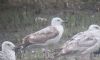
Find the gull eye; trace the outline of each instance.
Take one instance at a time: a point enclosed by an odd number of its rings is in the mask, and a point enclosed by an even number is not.
[[[99,29],[99,27],[94,27],[97,29]]]
[[[8,44],[6,45],[10,46],[12,45]]]
[[[56,21],[61,21],[59,19]]]

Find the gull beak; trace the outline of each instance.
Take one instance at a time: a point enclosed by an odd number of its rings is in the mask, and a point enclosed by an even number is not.
[[[64,21],[63,23],[68,23],[68,21]]]
[[[68,21],[63,21],[63,23],[68,23]]]

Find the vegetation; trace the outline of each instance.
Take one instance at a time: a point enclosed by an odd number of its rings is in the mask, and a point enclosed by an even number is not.
[[[72,36],[79,32],[83,31],[87,29],[89,25],[93,24],[97,24],[100,25],[100,1],[98,0],[0,0],[0,43],[1,43],[6,40],[9,40],[15,43],[16,44],[22,43],[20,42],[22,41],[21,39],[28,34],[29,34],[36,31],[41,29],[47,26],[48,25],[50,25],[50,22],[52,18],[57,16],[62,18],[63,19],[68,21],[68,23],[66,24],[64,24],[65,29],[65,33],[63,35],[62,39],[61,44]],[[40,50],[38,48],[38,53],[34,54],[36,55],[36,57],[32,55],[35,55],[31,53],[31,50],[30,52],[25,54],[24,60],[44,60],[44,59]],[[40,19],[36,19],[40,17],[43,18],[42,20]],[[47,21],[43,20],[43,19],[47,19]],[[95,57],[99,60],[100,58]],[[20,60],[19,56],[18,59]],[[62,59],[64,60],[64,58]]]

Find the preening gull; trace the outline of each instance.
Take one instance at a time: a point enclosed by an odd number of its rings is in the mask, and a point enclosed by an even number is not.
[[[57,56],[68,55],[72,55],[70,56],[74,55],[74,56],[78,55],[77,56],[82,55],[86,54],[84,55],[92,53],[96,51],[100,48],[100,26],[93,24],[94,25],[90,25],[88,29],[89,30],[87,30],[83,32],[81,32],[75,35],[68,41],[64,44],[61,50],[58,54]]]
[[[15,46],[12,42],[8,41],[6,41],[2,43],[2,51],[0,51],[0,60],[16,60],[15,52],[14,49],[15,51]]]
[[[31,44],[40,45],[48,45],[53,43],[54,44],[58,42],[62,36],[62,35],[64,31],[62,24],[64,22],[61,18],[57,17],[56,17],[52,19],[51,24],[51,25],[46,27],[46,28],[40,30],[34,33],[32,33],[24,37],[23,40],[22,45],[23,43],[23,47],[25,47]]]

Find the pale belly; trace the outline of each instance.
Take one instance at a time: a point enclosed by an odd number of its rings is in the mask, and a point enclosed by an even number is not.
[[[61,36],[58,36],[53,39],[48,40],[45,44],[46,45],[58,43],[60,40]]]

